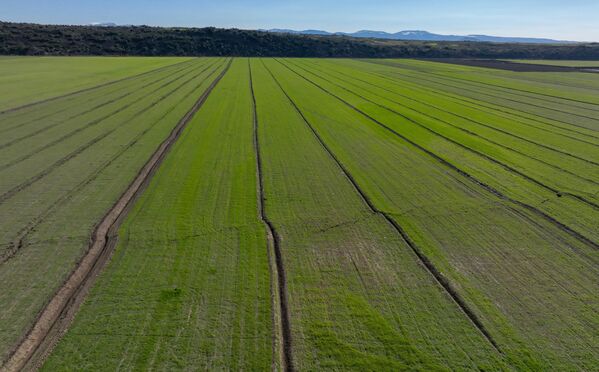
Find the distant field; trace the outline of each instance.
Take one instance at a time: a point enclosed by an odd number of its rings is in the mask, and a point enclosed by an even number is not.
[[[84,255],[95,227],[123,193],[132,189],[145,162],[164,149],[164,155],[107,236],[106,252],[114,252],[97,280],[84,277],[76,286],[94,285],[73,295],[75,304],[86,298],[71,324],[67,315],[52,327],[37,355],[12,357],[49,370],[323,370],[594,370],[599,362],[599,75],[586,73],[518,72],[416,60],[225,58],[178,59],[138,74],[156,60],[140,59],[126,80],[0,114],[0,306],[0,356],[6,361],[39,314]],[[94,75],[95,60],[84,69],[96,86],[108,67]],[[64,88],[57,96],[86,87]],[[66,315],[78,308],[66,303]],[[0,59],[6,70],[11,60]]]
[[[0,112],[15,107],[35,101],[41,100],[77,90],[139,74],[187,60],[190,58],[174,57],[137,58],[133,57],[9,57],[0,57],[0,85],[2,89],[0,93]]]
[[[599,61],[586,61],[564,60],[507,60],[510,61],[520,63],[536,64],[556,66],[577,67],[599,67]]]

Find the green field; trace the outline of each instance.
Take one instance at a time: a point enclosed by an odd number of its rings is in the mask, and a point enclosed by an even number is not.
[[[412,60],[234,58],[162,59],[27,59],[29,66],[10,58],[0,60],[1,68],[49,85],[60,80],[60,89],[35,92],[28,85],[0,99],[5,110],[0,116],[0,360],[6,361],[86,252],[92,233],[154,152],[184,118],[185,127],[118,223],[118,240],[108,263],[92,286],[64,335],[47,334],[49,355],[36,355],[30,363],[43,363],[43,370],[427,370],[595,370],[599,359],[599,75],[574,72],[517,72]],[[57,71],[56,75],[34,75],[45,68]],[[69,74],[69,64],[76,64],[79,77]],[[1,88],[14,83],[0,79]]]

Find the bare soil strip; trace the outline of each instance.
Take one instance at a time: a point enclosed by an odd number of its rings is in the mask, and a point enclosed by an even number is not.
[[[4,110],[5,111],[0,111],[0,115],[21,110],[27,108],[41,104],[65,98],[83,93],[107,86],[124,81],[133,79],[142,76],[156,72],[175,66],[182,64],[188,63],[191,59],[180,62],[155,69],[138,74],[134,75],[111,81],[90,87],[57,96],[48,98],[43,100],[32,102],[27,104]]]
[[[330,95],[394,135],[400,138],[431,157],[445,166],[453,170],[459,174],[473,181],[484,189],[502,199],[527,210],[552,223],[558,228],[592,248],[599,249],[599,243],[597,243],[569,227],[542,211],[533,206],[507,196],[491,186],[481,181],[452,163],[414,142],[388,126],[338,96],[298,73],[277,59],[275,60],[300,77],[326,93]],[[559,193],[560,196],[565,195],[576,197],[574,195]],[[549,190],[553,190],[541,184],[540,186],[545,187]],[[595,208],[597,205],[587,203]],[[521,214],[520,212],[514,209],[514,212]],[[556,194],[559,192],[555,190]]]
[[[280,243],[280,238],[272,222],[269,220],[265,211],[262,163],[260,152],[258,129],[257,107],[255,98],[251,68],[248,61],[251,96],[252,94],[254,133],[254,145],[256,156],[258,183],[259,205],[259,211],[260,217],[267,229],[269,240],[272,240],[276,265],[276,269],[279,299],[280,321],[282,339],[283,367],[285,371],[294,371],[292,348],[292,341],[290,319],[288,304],[288,297],[286,285],[286,277],[285,270]],[[273,345],[274,349],[277,346]]]
[[[265,66],[268,71],[296,111],[300,115],[304,122],[314,135],[317,140],[330,157],[337,165],[343,173],[364,202],[372,212],[384,218],[389,224],[402,238],[412,250],[427,270],[438,283],[460,308],[473,324],[496,350],[498,353],[503,353],[497,343],[478,317],[452,285],[409,237],[403,228],[386,213],[378,209],[364,191],[360,187],[357,182],[346,167],[342,163],[324,141],[293,100],[283,88],[269,69]]]
[[[2,368],[2,371],[17,371],[25,369],[35,369],[41,366],[45,357],[67,329],[95,279],[105,266],[116,244],[118,228],[134,201],[147,185],[168,152],[192,118],[228,70],[233,60],[229,60],[228,64],[175,127],[140,171],[132,183],[112,208],[97,226],[91,238],[90,248],[77,267],[41,313],[30,331],[14,351]]]

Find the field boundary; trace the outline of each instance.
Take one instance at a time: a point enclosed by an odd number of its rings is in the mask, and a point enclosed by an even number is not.
[[[276,337],[280,329],[282,340],[282,349],[276,353],[282,360],[284,371],[294,371],[292,348],[291,326],[287,294],[285,269],[280,244],[280,238],[274,226],[267,216],[265,209],[265,202],[263,182],[262,159],[260,155],[260,149],[258,131],[258,123],[257,108],[254,90],[251,66],[248,59],[249,78],[253,109],[253,132],[254,136],[253,140],[256,156],[259,212],[260,218],[266,227],[268,235],[269,255],[269,261],[271,258],[270,251],[271,241],[274,252],[276,266],[274,266],[269,262],[271,269],[277,278],[275,291],[278,293],[280,314],[278,318],[272,319],[280,321],[280,325],[275,323],[275,338],[273,341],[273,352],[278,349]]]
[[[1,367],[1,371],[17,371],[25,369],[35,369],[41,366],[45,358],[68,328],[93,283],[99,274],[106,265],[116,245],[117,237],[117,230],[136,199],[146,187],[171,148],[188,124],[229,69],[233,59],[229,59],[228,64],[203,93],[189,111],[184,115],[173,129],[168,137],[164,140],[119,199],[99,223],[92,234],[89,250],[69,277],[42,311],[28,333],[11,354],[5,364]]]
[[[154,69],[137,74],[129,76],[124,77],[120,79],[115,80],[74,91],[61,95],[52,97],[45,99],[29,103],[0,111],[0,115],[18,111],[27,108],[65,98],[83,93],[132,79],[163,70],[171,67],[176,66],[187,63],[188,63],[196,58],[190,58],[183,61]]]
[[[324,141],[293,100],[287,93],[280,84],[269,69],[265,66],[268,71],[283,93],[323,148],[340,169],[364,202],[373,213],[384,218],[387,222],[401,237],[411,249],[418,259],[439,285],[445,290],[446,294],[450,297],[482,335],[498,353],[503,354],[503,352],[495,340],[478,317],[466,302],[445,277],[434,265],[413,241],[409,237],[403,228],[385,212],[378,209],[369,197],[360,187],[355,179]]]

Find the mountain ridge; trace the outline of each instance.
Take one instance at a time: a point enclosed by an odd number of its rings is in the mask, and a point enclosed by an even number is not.
[[[449,35],[437,34],[422,30],[405,30],[393,33],[389,33],[384,31],[366,30],[360,30],[352,33],[340,32],[330,32],[322,30],[304,30],[278,29],[262,29],[258,31],[307,35],[338,36],[346,36],[360,38],[375,38],[393,40],[435,41],[463,41],[484,42],[507,43],[526,43],[549,44],[568,44],[579,43],[574,41],[560,40],[545,38],[517,37],[508,37],[484,35],[480,34],[468,35]]]

